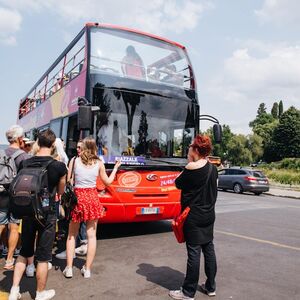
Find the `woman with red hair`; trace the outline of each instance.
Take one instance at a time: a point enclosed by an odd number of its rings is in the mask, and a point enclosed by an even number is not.
[[[207,158],[212,149],[211,141],[209,137],[204,135],[198,135],[189,147],[188,156],[188,163],[184,170],[175,181],[176,187],[181,190],[181,203],[182,211],[189,206],[190,210],[183,229],[186,242],[187,252],[188,256],[186,276],[181,289],[168,292],[169,296],[175,299],[193,300],[198,287],[201,249],[203,251],[205,263],[205,272],[207,279],[205,283],[201,286],[203,291],[209,296],[215,296],[216,292],[215,275],[216,277],[217,266],[213,240],[213,233],[215,218],[215,206],[217,195],[217,181],[218,175],[216,167],[209,162]]]

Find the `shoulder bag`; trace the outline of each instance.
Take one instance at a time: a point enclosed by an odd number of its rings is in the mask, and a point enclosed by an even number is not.
[[[70,218],[71,211],[74,210],[75,206],[77,205],[78,201],[77,197],[74,191],[75,175],[75,163],[76,159],[75,157],[72,165],[71,168],[71,177],[69,181],[66,184],[65,190],[61,197],[61,204],[65,212],[65,218],[68,219]]]

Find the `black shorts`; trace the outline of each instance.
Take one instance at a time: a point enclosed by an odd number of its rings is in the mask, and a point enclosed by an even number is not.
[[[38,262],[48,262],[52,260],[52,250],[56,232],[56,214],[49,214],[46,220],[45,226],[42,226],[36,219],[27,217],[22,219],[22,231],[21,235],[22,247],[20,253],[20,255],[26,258],[33,256],[35,252],[35,255]],[[36,246],[36,251],[34,251],[35,241],[36,237],[36,233],[38,233],[37,241]]]

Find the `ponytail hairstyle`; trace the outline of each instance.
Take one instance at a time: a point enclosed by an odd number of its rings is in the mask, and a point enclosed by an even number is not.
[[[82,152],[80,153],[80,157],[83,164],[86,165],[91,165],[95,163],[95,161],[99,160],[99,158],[97,154],[97,150],[96,141],[92,138],[86,137],[82,142]]]
[[[193,148],[194,152],[195,151],[202,157],[206,157],[211,153],[212,149],[212,145],[210,137],[206,135],[202,135],[198,134],[194,139],[193,143],[189,146]]]

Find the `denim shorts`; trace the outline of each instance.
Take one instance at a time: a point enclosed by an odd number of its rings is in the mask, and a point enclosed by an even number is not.
[[[20,219],[18,219],[14,218],[12,214],[7,210],[3,209],[1,209],[0,212],[0,225],[15,224],[20,224]]]

